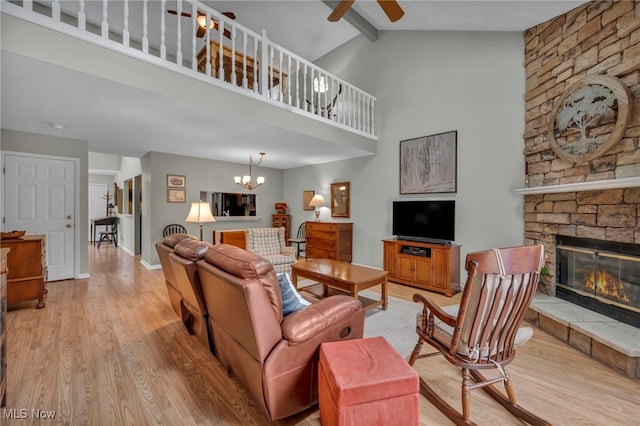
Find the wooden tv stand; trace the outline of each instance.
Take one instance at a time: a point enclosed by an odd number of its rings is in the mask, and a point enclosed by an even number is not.
[[[388,280],[451,296],[460,291],[460,245],[446,245],[395,239],[390,240],[383,240],[384,260],[384,269],[389,272]]]

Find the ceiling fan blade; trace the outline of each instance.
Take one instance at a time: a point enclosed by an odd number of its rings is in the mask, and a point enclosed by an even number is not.
[[[224,12],[221,14],[227,17],[232,20],[235,20],[236,18],[235,14],[232,12]]]
[[[196,36],[196,37],[201,38],[205,35],[206,31],[206,29],[198,25],[197,27]]]
[[[404,14],[403,10],[396,0],[377,0],[378,3],[391,22],[395,22],[402,18]]]
[[[180,16],[186,17],[190,17],[193,16],[189,13],[185,12],[181,12]],[[167,13],[177,15],[177,11],[173,10],[166,9]]]
[[[331,22],[335,22],[339,21],[351,6],[355,0],[342,0],[329,16],[327,19]]]

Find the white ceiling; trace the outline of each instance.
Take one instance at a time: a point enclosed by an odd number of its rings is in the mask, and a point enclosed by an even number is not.
[[[252,153],[267,152],[262,166],[284,169],[361,155],[348,147],[323,145],[312,141],[302,144],[285,131],[251,122],[242,123],[223,117],[214,121],[194,105],[139,90],[85,74],[48,64],[34,65],[31,59],[3,52],[1,66],[2,128],[88,140],[90,151],[139,157],[150,151],[156,151],[242,162]],[[400,0],[406,15],[397,23],[390,23],[375,0],[356,0],[352,7],[363,17],[380,30],[522,31],[576,7],[585,1],[481,1],[444,1]],[[270,39],[297,54],[310,60],[315,60],[358,35],[358,31],[345,21],[330,23],[326,19],[332,10],[319,0],[281,1],[235,1],[204,1],[220,12],[233,11],[239,23],[258,32],[264,27]],[[53,122],[65,124],[65,128],[61,130],[49,126]],[[218,137],[202,137],[213,134]],[[86,101],[89,93],[91,102]]]

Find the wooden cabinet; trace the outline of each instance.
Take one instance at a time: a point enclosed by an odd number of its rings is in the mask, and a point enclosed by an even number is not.
[[[305,252],[306,258],[325,258],[351,262],[352,260],[352,230],[353,224],[345,222],[324,222],[308,221],[305,226],[306,230]]]
[[[7,258],[8,265],[7,286],[7,304],[15,303],[37,299],[39,301],[35,307],[39,309],[45,307],[44,298],[45,288],[44,284],[46,272],[46,256],[45,235],[26,235],[18,239],[8,239],[2,240],[2,246],[11,250]]]
[[[444,245],[401,240],[383,240],[384,258],[384,269],[389,272],[389,280],[440,293],[451,296],[460,290],[460,245]]]
[[[213,244],[227,244],[236,246],[243,249],[246,249],[246,245],[245,230],[221,230],[215,231],[214,229],[212,239]]]
[[[2,248],[0,255],[0,272],[1,276],[0,283],[0,407],[6,407],[7,374],[6,369],[7,364],[6,335],[7,297],[7,256],[10,250],[9,248]]]
[[[290,215],[286,214],[272,214],[272,227],[276,228],[283,227],[285,228],[285,240],[289,245],[288,241],[290,237]]]

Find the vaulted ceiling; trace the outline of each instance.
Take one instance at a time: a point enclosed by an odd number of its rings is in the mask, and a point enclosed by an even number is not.
[[[350,147],[332,147],[331,154],[313,149],[313,141],[308,145],[292,143],[295,136],[253,121],[242,123],[222,119],[205,126],[209,117],[195,106],[176,100],[159,99],[157,94],[149,93],[58,66],[42,64],[35,66],[32,60],[3,52],[1,65],[2,115],[2,128],[88,140],[90,151],[139,157],[150,150],[188,155],[207,152],[204,156],[229,161],[259,152],[286,152],[272,162],[265,158],[265,166],[283,169],[356,156]],[[585,1],[439,1],[399,0],[406,14],[397,22],[391,23],[374,0],[356,0],[352,7],[369,29],[368,37],[373,40],[376,31],[431,30],[446,31],[522,31],[576,7]],[[258,32],[264,28],[272,41],[303,57],[313,61],[360,34],[359,30],[343,19],[338,22],[327,22],[333,2],[316,0],[292,1],[257,0],[253,1],[204,1],[208,5],[221,12],[232,11],[239,23]],[[223,155],[238,140],[244,141],[236,147],[237,157]],[[126,105],[126,109],[114,110],[113,96],[119,97],[118,105]],[[211,133],[212,126],[216,137],[200,138],[194,136]],[[51,127],[51,122],[64,123],[64,130]],[[138,124],[153,121],[153,129]],[[188,153],[181,141],[189,141]],[[171,117],[182,118],[179,122]]]

